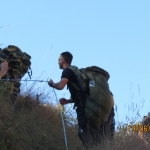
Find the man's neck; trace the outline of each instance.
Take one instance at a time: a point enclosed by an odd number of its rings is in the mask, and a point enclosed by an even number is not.
[[[66,64],[68,65],[64,65],[63,70],[69,67],[70,66],[72,65],[70,64]]]

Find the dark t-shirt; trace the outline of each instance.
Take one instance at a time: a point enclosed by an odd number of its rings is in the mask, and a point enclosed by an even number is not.
[[[70,81],[78,85],[77,79],[74,73],[71,69],[67,68],[65,68],[62,73],[61,79],[62,78],[66,78]],[[78,93],[78,92],[68,81],[67,85],[71,94],[71,98],[75,101],[76,96]]]

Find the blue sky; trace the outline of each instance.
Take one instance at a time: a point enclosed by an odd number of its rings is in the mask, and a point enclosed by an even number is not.
[[[118,110],[119,121],[125,120],[126,116],[130,117],[135,115],[133,111],[129,111],[128,106],[133,106],[132,102],[142,107],[142,101],[145,101],[143,106],[140,110],[141,116],[146,115],[148,111],[150,111],[149,95],[150,91],[150,71],[148,66],[150,62],[150,1],[148,0],[141,1],[137,0],[127,0],[121,1],[117,0],[111,1],[105,0],[97,0],[93,1],[89,0],[81,0],[83,1],[75,0],[37,0],[39,1],[31,0],[22,1],[16,0],[11,1],[9,0],[1,1],[0,18],[0,43],[4,44],[0,47],[3,48],[10,44],[16,45],[28,53],[32,56],[32,61],[33,79],[41,79],[45,80],[52,78],[55,82],[60,80],[62,70],[59,69],[58,64],[58,58],[60,53],[66,51],[70,51],[74,57],[72,64],[77,66],[80,68],[95,65],[107,70],[110,74],[110,78],[109,83],[111,91],[114,93],[115,100]],[[62,91],[56,91],[59,98],[65,93],[66,98],[69,98],[69,94],[66,88]],[[45,86],[47,90],[51,89],[43,82],[40,86]]]

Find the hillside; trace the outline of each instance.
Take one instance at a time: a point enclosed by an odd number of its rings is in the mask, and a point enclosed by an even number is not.
[[[52,105],[45,106],[38,100],[34,98],[29,95],[25,97],[21,96],[18,99],[19,104],[19,108],[16,113],[13,108],[9,103],[8,98],[0,98],[0,150],[64,150],[66,149],[65,145],[63,129],[60,114],[58,110]],[[115,139],[112,145],[109,141],[105,141],[101,146],[94,147],[93,150],[129,150],[127,149],[136,150],[146,150],[150,149],[142,140],[138,138],[137,133],[127,135],[123,128],[120,128],[119,132],[116,132]],[[77,135],[77,126],[66,123],[70,120],[69,116],[65,115],[64,118],[66,127],[66,131],[68,146],[68,150],[83,150],[82,144]]]

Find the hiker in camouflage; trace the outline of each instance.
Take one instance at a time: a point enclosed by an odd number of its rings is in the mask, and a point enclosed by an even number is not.
[[[24,58],[22,58],[25,54],[20,50],[17,46],[9,45],[8,47],[1,50],[0,53],[0,89],[0,96],[2,97],[6,97],[10,99],[10,103],[15,106],[16,106],[16,100],[17,96],[20,91],[20,80],[27,71],[28,66],[29,68],[30,63],[25,63],[29,60],[24,59],[24,63],[22,60]],[[24,54],[22,55],[21,55],[22,53]],[[30,56],[29,59],[31,58]],[[11,79],[10,81],[8,80]]]
[[[7,98],[10,98],[10,103],[14,105],[17,94],[18,92],[19,94],[19,90],[20,84],[18,81],[14,82],[8,82],[7,80],[5,81],[1,80],[0,83],[1,87],[0,85],[0,96],[7,97],[5,96],[10,96]],[[6,76],[6,75],[8,72],[9,67],[8,58],[5,54],[1,52],[0,55],[1,68],[0,71],[0,79],[7,79]]]
[[[78,122],[79,127],[78,130],[78,135],[82,142],[86,148],[89,146],[89,140],[90,138],[88,132],[88,123],[87,119],[85,115],[85,111],[86,95],[88,93],[80,92],[70,84],[72,82],[76,84],[77,85],[79,85],[75,74],[74,73],[69,67],[71,64],[73,56],[72,55],[70,52],[62,52],[59,57],[58,62],[60,69],[64,69],[63,70],[60,82],[56,83],[55,84],[51,78],[49,82],[48,81],[48,85],[58,90],[61,90],[67,85],[71,94],[71,95],[70,99],[62,98],[60,99],[60,103],[63,105],[71,103],[76,103],[76,110]],[[104,128],[104,125],[100,127],[103,127],[103,132],[107,127],[107,126],[114,123],[112,120],[114,119],[114,114],[111,114],[113,115],[109,117],[109,121],[106,122]],[[112,128],[113,129],[109,129],[113,132],[114,132],[114,124]],[[112,108],[112,112],[114,113],[114,111]],[[110,122],[111,119],[112,122]],[[113,137],[113,134],[112,135]]]

